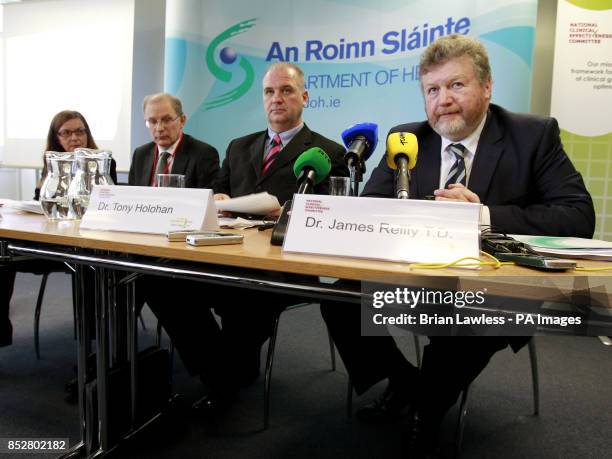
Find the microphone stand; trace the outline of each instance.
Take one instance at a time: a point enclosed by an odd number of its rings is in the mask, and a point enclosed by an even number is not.
[[[396,162],[397,166],[395,181],[395,187],[396,197],[399,199],[409,199],[410,170],[408,168],[408,162],[404,157],[400,157]]]
[[[283,244],[287,228],[290,213],[292,206],[292,200],[288,200],[284,204],[276,223],[273,228],[270,241],[272,245],[276,245],[279,246]],[[299,186],[296,194],[305,194],[309,193],[316,179],[316,171],[311,167],[306,167],[301,172],[297,180]]]
[[[365,172],[365,168],[356,161],[351,158],[348,162],[349,173],[351,186],[351,195],[355,197],[359,197],[359,186],[363,179],[363,172]]]

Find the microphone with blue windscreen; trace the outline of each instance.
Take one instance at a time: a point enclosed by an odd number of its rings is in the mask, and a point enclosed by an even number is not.
[[[365,163],[373,153],[376,148],[378,141],[378,126],[374,123],[358,123],[346,129],[342,134],[342,138],[347,150],[344,156],[345,162],[350,172],[351,180],[353,182],[355,192],[357,189],[357,184],[363,180],[363,175],[366,171]]]

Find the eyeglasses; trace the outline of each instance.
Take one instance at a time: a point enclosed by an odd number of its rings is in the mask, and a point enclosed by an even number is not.
[[[78,136],[78,137],[85,136],[87,133],[86,129],[82,128],[78,128],[73,130],[64,129],[57,132],[58,136],[62,138],[69,138],[74,134]]]
[[[160,127],[169,125],[169,124],[174,122],[182,116],[178,115],[174,118],[169,117],[171,116],[167,116],[159,120],[153,119],[149,119],[145,120],[145,124],[147,128],[151,129],[156,127],[159,125]]]

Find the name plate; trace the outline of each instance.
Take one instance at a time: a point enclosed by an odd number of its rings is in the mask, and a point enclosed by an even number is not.
[[[313,195],[299,195],[295,194],[289,224],[283,247],[283,251],[409,262],[450,262],[463,257],[479,257],[479,230],[480,204],[437,201]]]
[[[208,189],[127,186],[94,186],[87,209],[81,221],[80,228],[85,229],[122,231],[158,234],[165,234],[169,231],[186,229],[219,230],[216,208],[214,204],[212,190]]]

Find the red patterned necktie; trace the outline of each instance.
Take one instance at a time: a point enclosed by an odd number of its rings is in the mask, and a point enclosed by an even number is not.
[[[273,137],[272,146],[263,160],[262,165],[262,175],[265,175],[276,158],[282,147],[281,139],[279,135],[277,134]]]

